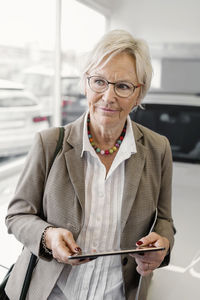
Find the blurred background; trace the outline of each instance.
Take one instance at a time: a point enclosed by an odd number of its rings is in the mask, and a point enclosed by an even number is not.
[[[28,151],[36,132],[52,126],[64,125],[78,118],[87,108],[87,103],[79,84],[82,64],[85,56],[105,32],[112,29],[126,29],[136,37],[144,39],[149,43],[154,73],[151,89],[144,100],[144,110],[138,110],[130,115],[132,119],[168,137],[172,149],[174,164],[173,189],[173,215],[177,231],[175,244],[170,265],[155,271],[148,300],[187,300],[200,298],[200,236],[197,230],[200,226],[199,214],[200,208],[200,63],[200,0],[194,0],[123,0],[42,0],[17,0],[0,1],[0,229],[0,281],[5,274],[8,267],[14,262],[21,251],[22,247],[12,236],[8,236],[4,222],[8,203],[13,194]]]

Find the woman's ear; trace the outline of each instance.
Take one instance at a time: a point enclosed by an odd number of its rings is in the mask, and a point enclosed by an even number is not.
[[[136,107],[140,105],[141,104],[141,100],[140,95],[139,95],[136,100],[135,105]]]
[[[138,106],[139,104],[139,98],[137,98],[135,103],[133,107],[134,108]]]
[[[131,113],[133,111],[138,107],[139,103],[139,98],[137,98],[137,99],[131,110]]]
[[[87,98],[87,81],[85,76],[84,81],[84,94]]]

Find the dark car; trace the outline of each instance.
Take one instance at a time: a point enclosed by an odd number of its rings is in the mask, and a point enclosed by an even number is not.
[[[143,109],[139,108],[131,113],[131,118],[135,121],[167,137],[170,142],[174,161],[188,162],[193,163],[200,163],[200,97],[195,95],[171,94],[148,94],[144,101]]]
[[[173,156],[173,174],[172,197],[172,212],[177,232],[175,236],[175,244],[171,256],[171,263],[166,267],[155,270],[147,300],[154,300],[156,294],[156,299],[168,300],[171,299],[191,299],[191,289],[193,295],[199,295],[200,265],[200,240],[196,230],[199,228],[199,220],[200,202],[199,200],[200,190],[200,98],[198,95],[174,94],[167,94],[157,93],[147,95],[144,100],[143,109],[138,108],[137,110],[131,113],[131,118],[135,121],[163,135],[167,136],[170,142]]]
[[[79,88],[80,78],[78,77],[71,77],[67,76],[69,77],[62,77],[62,82],[61,80],[62,86],[62,125],[64,125],[68,123],[73,121],[83,114],[87,109],[87,102],[85,96],[81,93]]]

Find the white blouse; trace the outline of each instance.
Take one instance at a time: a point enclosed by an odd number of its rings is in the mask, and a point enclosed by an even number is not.
[[[84,252],[94,250],[98,251],[102,250],[120,249],[120,243],[121,227],[120,229],[122,200],[124,185],[124,175],[125,161],[133,154],[137,152],[130,117],[127,118],[127,127],[126,134],[117,154],[107,175],[105,166],[103,165],[95,151],[90,144],[87,133],[87,115],[85,118],[83,134],[83,147],[82,154],[85,164],[85,218],[83,227],[76,242]],[[65,271],[62,272],[48,300],[81,300],[97,300],[101,299],[108,300],[120,300],[125,299],[123,288],[123,282],[120,256],[109,256],[105,257],[100,257],[90,262],[77,266],[73,266],[68,278],[65,277]]]

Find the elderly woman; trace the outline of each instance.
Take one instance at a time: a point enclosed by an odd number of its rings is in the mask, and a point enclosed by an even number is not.
[[[56,158],[47,179],[47,169],[58,138],[58,129],[54,128],[37,134],[34,144],[30,152],[13,200],[10,203],[6,220],[9,233],[13,233],[25,246],[18,260],[7,284],[7,295],[12,300],[18,299],[26,269],[31,253],[35,254],[39,259],[34,270],[28,293],[27,299],[54,300],[94,300],[146,299],[147,291],[153,270],[168,263],[174,234],[171,212],[171,195],[172,161],[168,139],[130,120],[129,113],[138,106],[150,87],[152,69],[148,49],[144,42],[133,38],[127,31],[115,30],[105,35],[90,54],[83,76],[83,83],[90,110],[74,122],[65,126],[65,135],[62,149]],[[123,255],[100,257],[94,260],[70,260],[68,256],[85,251],[92,251],[133,248],[135,246],[163,246],[166,250],[142,255]]]

